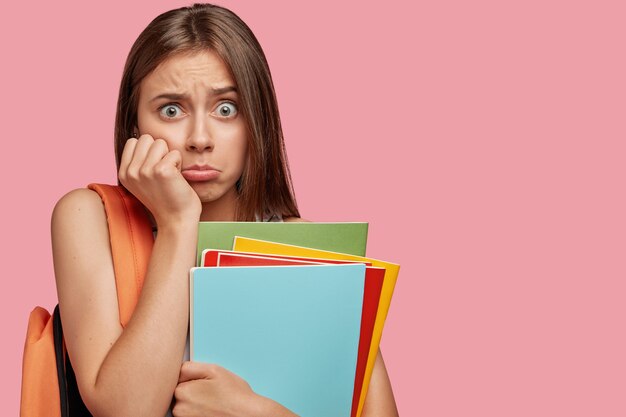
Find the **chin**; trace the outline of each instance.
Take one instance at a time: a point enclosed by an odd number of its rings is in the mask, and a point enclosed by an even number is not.
[[[202,203],[207,203],[214,202],[220,199],[223,195],[223,193],[218,193],[210,191],[208,192],[199,192],[198,194],[199,198]]]
[[[218,200],[228,193],[228,188],[215,184],[211,184],[210,182],[202,183],[197,182],[195,183],[189,183],[198,195],[200,199],[201,203],[207,203],[214,202]]]

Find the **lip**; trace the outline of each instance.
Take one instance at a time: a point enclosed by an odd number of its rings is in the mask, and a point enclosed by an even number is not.
[[[208,165],[192,165],[182,170],[181,173],[186,180],[192,182],[198,182],[209,181],[215,179],[220,175],[220,171]]]
[[[213,170],[218,171],[217,169],[212,167],[209,165],[193,165],[182,169],[182,171],[191,170],[198,171],[209,170]]]

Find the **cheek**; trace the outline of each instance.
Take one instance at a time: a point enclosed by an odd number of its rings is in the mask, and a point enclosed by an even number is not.
[[[228,136],[229,148],[229,160],[232,161],[232,166],[240,176],[247,163],[248,149],[248,145],[247,134],[245,129],[245,125],[241,124],[231,131]]]
[[[180,127],[181,125],[174,123],[165,123],[158,118],[158,116],[149,111],[139,108],[137,117],[138,121],[137,125],[141,134],[148,134],[154,138],[152,139],[162,139],[166,141],[169,150],[180,149],[185,140],[184,135],[185,129]]]

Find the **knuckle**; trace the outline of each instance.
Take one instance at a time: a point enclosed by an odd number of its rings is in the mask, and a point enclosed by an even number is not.
[[[129,180],[133,181],[137,181],[139,178],[139,174],[138,170],[133,168],[129,167],[126,173],[126,178]]]
[[[128,139],[127,139],[124,146],[125,150],[129,148],[131,144],[136,144],[138,140],[137,138],[130,138]]]
[[[181,417],[193,415],[197,415],[196,414],[192,414],[192,411],[190,406],[185,403],[176,403],[172,408],[172,413],[173,417]]]
[[[151,175],[151,169],[148,167],[143,167],[138,170],[139,177],[144,178],[150,177]]]
[[[190,371],[191,367],[191,362],[189,361],[184,361],[181,367],[181,373],[186,373]]]
[[[206,364],[206,370],[208,374],[214,375],[218,373],[219,373],[221,367],[219,365],[212,363],[210,364]]]
[[[177,400],[183,399],[185,395],[186,391],[185,385],[184,384],[180,384],[175,388],[174,395]]]
[[[164,178],[168,176],[170,171],[169,167],[167,165],[161,164],[157,164],[159,165],[155,165],[154,170],[155,177],[156,176],[160,178]]]

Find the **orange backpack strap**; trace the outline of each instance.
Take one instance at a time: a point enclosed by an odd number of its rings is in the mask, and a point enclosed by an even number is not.
[[[49,312],[41,307],[36,307],[32,311],[29,318],[23,356],[20,413],[20,417],[39,417],[43,416],[56,417],[61,417],[61,410],[54,343],[53,326],[53,319]]]
[[[145,208],[137,198],[121,186],[91,183],[88,188],[97,192],[103,200],[107,217],[118,298],[120,322],[122,327],[126,327],[137,303],[143,284],[154,241],[151,224]]]

